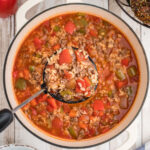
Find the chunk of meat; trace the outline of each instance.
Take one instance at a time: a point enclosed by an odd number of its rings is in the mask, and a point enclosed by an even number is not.
[[[120,96],[120,108],[123,109],[127,109],[128,107],[128,100],[126,96],[122,96],[121,98]]]
[[[72,80],[69,80],[66,86],[66,88],[71,89],[75,89],[76,85],[76,83],[75,79],[70,79]]]

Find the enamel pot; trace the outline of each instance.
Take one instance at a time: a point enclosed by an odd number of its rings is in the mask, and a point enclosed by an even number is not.
[[[3,79],[4,88],[6,97],[11,109],[16,107],[18,104],[14,92],[12,82],[12,73],[14,62],[15,57],[20,44],[21,44],[26,36],[37,26],[42,22],[47,19],[55,16],[73,12],[82,12],[92,14],[99,17],[103,18],[118,28],[127,38],[134,50],[137,57],[140,73],[139,87],[136,95],[135,100],[127,114],[119,124],[108,132],[106,133],[92,138],[80,140],[79,141],[63,139],[50,135],[38,128],[30,121],[25,116],[21,110],[17,111],[15,116],[22,125],[31,133],[42,140],[48,143],[63,147],[72,148],[83,148],[97,145],[105,142],[111,139],[119,134],[127,128],[135,118],[139,112],[142,106],[145,99],[148,87],[148,68],[147,59],[142,45],[138,38],[132,29],[120,18],[111,12],[102,8],[93,5],[80,3],[75,3],[65,4],[58,6],[50,8],[40,13],[28,21],[26,20],[25,15],[28,9],[29,9],[34,5],[40,2],[40,0],[33,1],[29,0],[19,9],[16,16],[17,30],[19,30],[12,42],[7,53],[6,59],[5,59]],[[132,127],[131,132],[130,138],[127,140],[126,145],[129,145],[134,139],[135,133]],[[20,26],[27,21],[27,23],[22,27]],[[121,149],[123,150],[123,145]]]

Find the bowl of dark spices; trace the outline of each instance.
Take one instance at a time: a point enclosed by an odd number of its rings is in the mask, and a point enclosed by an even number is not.
[[[150,0],[116,0],[117,3],[124,12],[131,18],[138,23],[149,28],[150,28]]]

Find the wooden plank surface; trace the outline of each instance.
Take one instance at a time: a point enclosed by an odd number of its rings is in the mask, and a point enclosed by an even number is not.
[[[14,16],[10,17],[6,19],[0,19],[0,84],[1,82],[0,87],[0,110],[4,108],[7,108],[8,106],[8,104],[5,97],[3,87],[3,66],[6,53],[9,46],[10,42],[12,39],[14,35],[14,17],[12,17]],[[6,129],[6,131],[0,134],[0,145],[5,144],[15,143],[14,142],[14,121],[10,126],[10,127]]]
[[[5,132],[1,133],[0,134],[0,145],[3,145],[13,143],[21,144],[30,145],[38,149],[39,150],[56,150],[63,149],[51,145],[44,142],[40,140],[31,134],[25,129],[20,124],[16,119],[15,122],[11,124],[11,125]],[[113,12],[122,18],[131,26],[138,36],[142,41],[146,50],[146,52],[150,61],[150,31],[146,28],[142,27],[133,21],[124,14],[119,8],[116,4],[114,0],[109,0],[109,6],[108,4],[108,0],[84,0],[85,3],[89,3],[103,7]],[[14,35],[15,29],[14,31],[15,21],[14,16],[4,20],[0,19],[0,74],[0,82],[2,83],[3,80],[2,75],[2,68],[4,61],[5,56],[10,42]],[[150,127],[149,129],[150,123],[149,115],[150,113],[150,100],[147,98],[144,106],[142,110],[142,113],[139,114],[136,120],[137,122],[138,132],[137,141],[135,145],[132,149],[138,147],[143,143],[149,140],[150,140]],[[114,150],[123,143],[126,139],[128,135],[125,132],[120,135],[111,141],[101,145],[93,148],[89,148],[89,150]],[[66,2],[66,0],[46,0],[42,3],[36,6],[30,10],[27,14],[27,18],[30,18],[41,11],[53,6],[61,4]],[[8,106],[3,90],[3,86],[4,85],[0,84],[0,109],[1,109]],[[27,0],[20,0],[19,2],[19,6],[25,2]]]

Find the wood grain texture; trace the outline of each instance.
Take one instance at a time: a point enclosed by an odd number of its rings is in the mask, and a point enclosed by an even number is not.
[[[14,16],[10,17],[6,19],[0,19],[0,84],[1,82],[0,87],[0,109],[7,108],[8,106],[8,104],[6,98],[4,94],[3,86],[2,82],[3,84],[3,70],[4,60],[9,46],[10,42],[12,39],[14,35],[14,17],[12,17]],[[5,144],[13,143],[14,141],[14,121],[10,126],[10,127],[6,129],[6,131],[0,134],[0,145]]]
[[[62,149],[51,145],[44,142],[40,140],[31,134],[16,120],[15,121],[15,122],[11,124],[11,125],[5,132],[1,133],[0,134],[0,145],[11,143],[23,144],[30,145],[38,149],[39,150],[58,150]],[[141,39],[146,51],[146,53],[150,61],[150,30],[139,25],[132,20],[126,15],[121,11],[114,0],[84,0],[83,2],[92,4],[108,9],[122,18],[129,24],[136,33],[140,39]],[[15,24],[15,16],[13,16],[7,19],[0,19],[0,74],[0,83],[2,83],[3,79],[2,74],[3,65],[6,53],[11,40],[14,36],[15,32],[14,28]],[[136,141],[137,141],[135,145],[132,149],[134,149],[150,139],[150,127],[149,129],[150,123],[149,115],[150,113],[150,101],[148,97],[150,97],[150,91],[149,93],[144,106],[142,110],[142,114],[141,112],[136,119],[137,123],[138,131],[138,135]],[[123,133],[112,140],[111,141],[101,145],[91,148],[87,149],[90,150],[114,150],[119,146],[126,140],[128,135],[124,132]],[[61,4],[66,2],[66,0],[44,0],[44,2],[40,4],[39,4],[30,10],[29,10],[27,14],[27,18],[29,19],[41,11],[53,6]],[[1,109],[8,106],[3,90],[3,88],[2,84],[0,84],[0,109]],[[18,5],[19,3],[19,6],[25,2],[27,0],[19,0]],[[108,6],[108,1],[109,1],[109,5]]]

